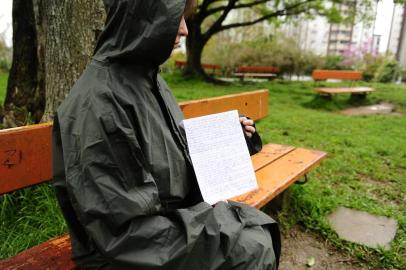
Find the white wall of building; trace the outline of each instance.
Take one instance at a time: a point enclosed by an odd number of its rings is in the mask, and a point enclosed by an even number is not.
[[[325,55],[327,51],[327,46],[329,30],[329,25],[326,19],[322,17],[318,17],[312,20],[303,20],[299,23],[295,22],[284,24],[277,30],[283,33],[287,36],[295,38],[300,45],[302,49],[313,52],[319,55]]]
[[[389,39],[387,49],[390,52],[394,55],[396,55],[399,48],[400,39],[402,26],[404,9],[403,5],[396,4],[398,5],[394,5],[392,13],[391,26],[389,30]]]
[[[366,7],[358,6],[358,12],[365,13],[369,11],[370,13],[371,20],[365,21],[359,21],[354,24],[352,31],[353,31],[352,36],[352,45],[357,53],[358,52],[361,56],[366,53],[377,54],[379,53],[379,48],[376,47],[377,41],[378,43],[379,38],[374,38],[374,35],[376,23],[377,8],[377,4],[378,3],[374,2],[371,10],[367,11]]]

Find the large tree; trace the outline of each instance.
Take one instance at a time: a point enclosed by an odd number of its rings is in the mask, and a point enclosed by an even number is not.
[[[45,75],[45,110],[41,121],[48,121],[52,120],[54,113],[84,69],[88,63],[92,55],[96,41],[103,28],[104,22],[104,8],[101,0],[41,0],[41,8],[44,13],[43,28],[46,36],[45,40],[44,59],[40,59],[45,63],[46,74]]]
[[[344,15],[339,12],[339,5],[345,3],[370,8],[372,3],[377,2],[376,0],[334,0],[330,1],[320,0],[221,0],[199,0],[197,6],[195,14],[188,19],[189,35],[186,40],[187,56],[186,74],[196,74],[210,80],[201,65],[201,59],[204,47],[213,36],[223,31],[235,28],[250,26],[265,21],[273,22],[278,21],[279,23],[287,20],[291,17],[301,14],[303,18],[315,15],[320,15],[328,17],[333,22],[351,21],[354,20],[357,9],[350,10],[348,14]],[[247,18],[240,18],[238,11],[241,11],[250,9],[256,16]],[[365,17],[365,14],[358,14]]]
[[[6,113],[3,120],[3,126],[10,127],[26,124],[30,120],[35,122],[52,120],[53,114],[87,64],[92,54],[95,42],[103,27],[104,17],[104,8],[101,0],[13,0],[13,58],[12,67],[10,71],[5,106]]]
[[[43,72],[38,58],[39,54],[37,28],[34,8],[34,4],[32,0],[13,0],[13,60],[9,75],[7,91],[5,102],[5,108],[8,113],[4,116],[3,125],[6,127],[13,127],[19,125],[27,119],[28,112],[35,119],[39,120],[42,115],[44,107],[44,89],[42,77]]]

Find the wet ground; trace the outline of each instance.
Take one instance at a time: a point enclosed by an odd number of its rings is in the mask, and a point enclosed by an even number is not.
[[[326,270],[362,270],[367,269],[358,265],[356,259],[350,257],[335,249],[327,243],[317,234],[307,231],[302,226],[294,226],[290,231],[283,236],[282,243],[282,253],[281,264],[279,270]],[[309,266],[306,264],[310,263]]]

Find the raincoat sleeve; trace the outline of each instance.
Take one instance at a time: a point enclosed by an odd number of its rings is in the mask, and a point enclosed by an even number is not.
[[[158,266],[166,266],[158,269],[178,269],[175,265],[184,259],[191,251],[198,241],[203,232],[211,232],[212,237],[219,238],[218,227],[213,213],[214,208],[208,204],[203,202],[190,208],[168,211],[162,208],[156,184],[153,177],[150,173],[138,143],[136,135],[125,112],[118,108],[110,111],[100,107],[91,106],[81,113],[81,119],[75,119],[81,123],[77,131],[70,135],[74,140],[70,145],[70,150],[64,146],[64,150],[69,151],[66,171],[68,192],[74,209],[81,223],[99,251],[114,269],[134,269],[134,266],[141,267],[136,269],[153,269]]]

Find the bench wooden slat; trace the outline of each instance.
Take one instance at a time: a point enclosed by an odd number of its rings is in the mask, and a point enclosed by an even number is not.
[[[262,207],[296,181],[307,173],[321,162],[328,155],[324,152],[304,149],[302,148],[298,148],[293,151],[288,152],[282,157],[269,164],[265,167],[257,171],[256,173],[259,189],[234,198],[237,202],[243,202],[257,208],[261,208]]]
[[[373,92],[374,90],[373,88],[367,87],[344,87],[328,88],[323,87],[319,88],[315,88],[315,91],[319,93],[326,94],[330,94],[349,93],[364,93]]]
[[[256,120],[263,118],[268,114],[268,90],[259,90],[240,94],[228,95],[224,96],[179,103],[179,104],[184,114],[185,118],[189,118],[216,113],[219,113],[231,110],[238,110],[240,113],[250,117],[251,119]]]
[[[295,149],[296,148],[292,146],[273,144],[268,144],[263,146],[261,152],[251,157],[253,164],[254,170],[257,171],[276,160],[287,154]]]
[[[362,80],[363,78],[363,73],[359,71],[345,70],[314,70],[312,74],[313,79],[316,80],[339,79],[340,80]]]
[[[264,146],[262,151],[252,157],[253,164],[256,169],[256,173],[259,189],[235,198],[234,200],[249,204],[254,207],[260,208],[283,191],[290,185],[320,163],[320,161],[326,157],[326,153],[318,151],[308,150],[301,148],[295,148],[290,146],[271,144]],[[71,270],[75,268],[74,264],[71,260],[71,248],[68,234],[58,238],[52,239],[46,242],[22,252],[15,256],[0,262],[0,269],[38,270],[47,269]]]
[[[15,256],[5,260],[0,261],[0,269],[5,270],[44,270],[49,269],[68,270],[72,270],[76,268],[75,263],[71,259],[71,245],[69,235],[63,235],[62,237],[55,238],[22,252]]]
[[[33,185],[49,181],[52,177],[52,152],[51,147],[52,123],[35,125],[3,130],[0,130],[0,195]],[[230,95],[214,98],[183,102],[179,104],[186,118],[194,117],[226,111],[235,109],[255,120],[265,117],[268,113],[268,90],[261,90],[246,93]]]
[[[52,178],[51,149],[51,143],[52,123],[42,124],[4,130],[0,130],[0,195],[6,193],[25,187],[41,183]]]

